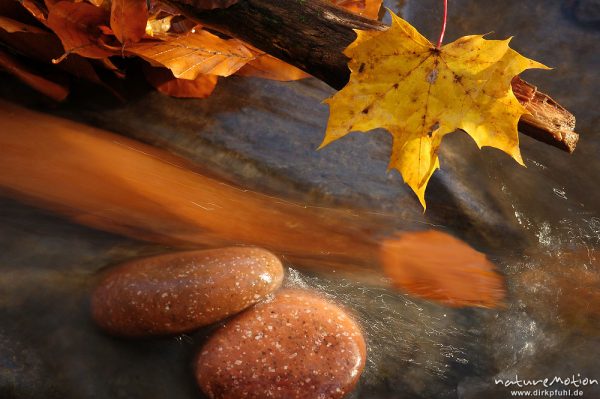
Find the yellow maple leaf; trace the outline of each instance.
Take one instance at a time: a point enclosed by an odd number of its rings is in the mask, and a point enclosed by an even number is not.
[[[517,125],[519,118],[528,111],[520,104],[512,92],[511,79],[523,71],[532,68],[550,69],[542,64],[524,57],[509,47],[509,40],[485,40],[482,35],[465,36],[439,49],[408,23],[390,11],[392,18],[392,26],[384,31],[357,31],[357,38],[343,53],[350,58],[349,65],[351,75],[348,84],[327,101],[330,107],[330,115],[325,137],[321,148],[353,131],[367,132],[380,127],[387,129],[393,137],[393,149],[388,169],[396,168],[417,195],[422,205],[426,207],[424,196],[427,184],[434,171],[439,168],[438,152],[443,136],[460,128],[472,137],[479,147],[488,146],[497,148],[512,156],[518,163],[523,164],[519,148]]]

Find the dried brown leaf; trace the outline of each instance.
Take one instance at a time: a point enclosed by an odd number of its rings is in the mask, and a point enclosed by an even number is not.
[[[126,48],[127,53],[139,56],[156,66],[163,66],[171,70],[174,76],[180,79],[194,80],[199,74],[209,74],[221,76],[228,76],[234,73],[248,62],[254,59],[254,55],[242,44],[236,40],[225,40],[204,30],[199,30],[186,35],[176,37],[163,41],[141,41]]]
[[[148,9],[146,0],[112,0],[110,23],[111,28],[118,40],[124,45],[138,42],[145,34],[148,17]]]
[[[72,53],[76,53],[88,58],[102,59],[115,54],[115,53],[99,45],[99,40],[102,36],[102,32],[97,27],[108,24],[108,16],[103,9],[87,3],[74,3],[67,1],[60,1],[54,4],[48,4],[49,13],[47,23],[48,27],[52,29],[60,39],[67,54]]]

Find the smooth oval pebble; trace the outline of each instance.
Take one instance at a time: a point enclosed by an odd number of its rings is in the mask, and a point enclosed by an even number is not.
[[[283,278],[282,264],[276,256],[263,249],[247,247],[233,247],[227,248],[173,253],[134,260],[111,269],[101,280],[92,295],[91,305],[93,318],[100,327],[115,335],[132,336],[163,335],[186,332],[216,322],[240,311],[261,300],[280,286]]]
[[[341,398],[353,388],[365,366],[366,346],[360,327],[342,308],[307,290],[284,290],[277,293],[272,300],[261,303],[232,319],[209,339],[200,352],[196,361],[196,378],[202,390],[212,399],[264,398],[291,399]]]

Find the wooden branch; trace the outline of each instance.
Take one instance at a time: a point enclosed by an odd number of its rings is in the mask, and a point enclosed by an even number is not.
[[[519,128],[521,132],[535,139],[552,145],[570,153],[574,152],[579,136],[574,130],[576,122],[575,118],[572,114],[550,97],[543,93],[538,91],[536,87],[524,81],[518,77],[514,77],[512,84],[512,88],[514,93],[517,98],[527,109],[531,114],[522,116],[519,122]]]
[[[357,37],[353,29],[370,30],[384,30],[388,27],[380,22],[363,18],[322,0],[241,0],[226,9],[204,10],[200,7],[200,0],[168,0],[172,5],[180,9],[184,14],[208,27],[244,41],[307,72],[338,90],[345,86],[348,81],[350,72],[347,66],[348,59],[342,52]],[[574,132],[575,124],[574,116],[544,93],[538,91],[536,87],[520,79],[514,79],[513,90],[521,102],[532,114],[521,117],[519,128],[521,132],[537,140],[547,143],[570,153],[574,151],[579,135]]]

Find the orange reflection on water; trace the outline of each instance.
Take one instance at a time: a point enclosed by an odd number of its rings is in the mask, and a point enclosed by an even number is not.
[[[361,274],[372,274],[381,262],[386,272],[400,288],[417,296],[438,301],[448,305],[495,306],[502,299],[502,281],[485,257],[459,241],[438,231],[434,236],[420,233],[405,233],[399,238],[377,240],[378,223],[371,216],[329,208],[309,207],[239,188],[199,173],[196,166],[165,151],[110,133],[71,121],[31,111],[0,101],[0,147],[3,153],[0,159],[0,187],[10,195],[64,215],[81,224],[136,238],[178,246],[199,246],[256,245],[270,250],[294,262],[304,265],[359,270]],[[439,239],[444,236],[462,245],[448,245],[451,241]],[[414,234],[414,240],[405,241]]]

